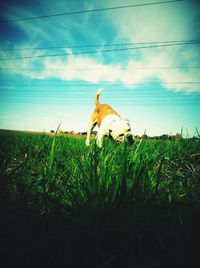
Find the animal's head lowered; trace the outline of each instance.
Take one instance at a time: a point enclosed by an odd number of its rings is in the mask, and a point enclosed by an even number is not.
[[[134,137],[131,130],[131,127],[128,121],[124,120],[116,120],[110,125],[109,132],[109,136],[113,138],[113,139],[119,143],[128,142],[129,144],[133,144],[134,142]]]

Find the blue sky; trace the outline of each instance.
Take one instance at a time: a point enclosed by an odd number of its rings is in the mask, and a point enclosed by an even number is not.
[[[104,91],[101,96],[101,102],[108,103],[124,117],[130,120],[134,134],[142,135],[146,129],[147,135],[175,134],[183,129],[185,135],[193,135],[196,128],[200,129],[200,50],[199,46],[200,36],[200,6],[198,1],[189,0],[158,4],[145,4],[161,2],[157,0],[118,0],[104,1],[90,0],[47,1],[43,0],[29,1],[8,1],[0,6],[1,13],[0,28],[0,129],[7,129],[45,131],[56,129],[60,122],[62,131],[85,131],[91,114],[94,108],[94,97],[96,90],[102,87]],[[57,14],[106,8],[118,7],[129,6],[130,7],[92,12],[82,12],[78,14],[68,15],[50,16]],[[47,17],[25,20],[19,20],[26,18],[33,18],[47,15]]]

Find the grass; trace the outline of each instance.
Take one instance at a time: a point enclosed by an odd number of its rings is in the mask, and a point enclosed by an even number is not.
[[[16,267],[134,267],[184,267],[192,267],[199,258],[200,238],[199,229],[200,217],[200,141],[191,139],[179,141],[156,141],[148,140],[136,141],[133,146],[117,145],[105,140],[106,146],[101,150],[96,147],[94,142],[89,149],[85,147],[84,139],[70,138],[59,136],[16,134],[1,133],[0,159],[1,163],[0,172],[0,245],[1,253],[10,268],[14,263]]]

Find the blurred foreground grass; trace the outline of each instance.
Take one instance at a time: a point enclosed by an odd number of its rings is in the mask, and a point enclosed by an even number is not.
[[[85,147],[84,139],[66,138],[61,136],[33,135],[21,134],[11,135],[7,134],[1,134],[0,158],[1,162],[0,173],[0,247],[1,253],[8,265],[33,267],[113,267],[193,267],[194,263],[199,260],[200,252],[200,141],[192,139],[177,141],[154,141],[150,140],[136,141],[133,146],[119,145],[106,141],[103,149],[99,149],[93,144],[89,149]]]

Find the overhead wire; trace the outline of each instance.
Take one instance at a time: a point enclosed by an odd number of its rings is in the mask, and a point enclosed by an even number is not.
[[[199,39],[195,39],[193,40],[179,40],[157,41],[139,42],[120,43],[106,44],[91,44],[75,45],[59,46],[41,47],[35,47],[9,48],[4,48],[6,49],[1,48],[0,51],[1,52],[20,51],[39,50],[51,50],[56,49],[54,50],[61,49],[65,49],[84,48],[89,48],[102,47],[123,46],[141,45],[145,45],[154,44],[154,45],[159,44],[184,43],[192,42],[195,43],[199,43],[200,41]]]
[[[46,55],[28,56],[19,57],[7,58],[1,58],[1,61],[17,60],[26,59],[42,58],[53,57],[68,56],[75,55],[94,54],[99,53],[114,52],[118,52],[132,50],[142,49],[151,48],[168,47],[175,46],[196,44],[200,44],[200,40],[197,42],[178,43],[177,43],[154,45],[146,46],[134,47],[122,48],[110,49],[106,49],[91,51],[74,52],[66,53],[61,53]]]
[[[43,92],[33,91],[28,90],[26,91],[14,92],[18,95],[13,95],[14,91],[6,91],[2,94],[1,95],[1,102],[3,99],[3,97],[12,98],[20,98],[18,99],[25,98],[44,98],[55,98],[53,99],[60,98],[68,98],[70,95],[70,100],[73,99],[88,99],[88,95],[90,92],[85,93],[83,94],[79,92],[79,97],[75,96],[74,92],[69,91],[61,92],[47,92],[41,91]],[[193,94],[191,95],[186,96],[182,93],[178,93],[181,95],[172,95],[176,93],[171,92],[171,96],[161,92],[159,93],[148,92],[150,93],[145,92],[141,93],[137,93],[133,92],[135,93],[124,93],[122,94],[116,93],[114,99],[112,94],[107,94],[104,96],[106,100],[110,99],[113,100],[120,99],[124,99],[131,100],[132,97],[134,100],[138,98],[147,98],[145,97],[152,98],[160,98],[167,99],[169,98],[181,100],[182,99],[192,100],[196,101],[200,103],[200,96],[198,92],[193,92]]]
[[[14,23],[19,22],[33,20],[40,19],[44,19],[54,17],[63,16],[76,15],[86,13],[99,12],[113,10],[121,9],[132,8],[143,6],[157,5],[171,3],[185,1],[183,0],[170,0],[168,1],[163,1],[146,3],[136,4],[119,6],[109,7],[92,9],[88,10],[84,10],[68,12],[51,14],[47,15],[43,15],[31,17],[14,19],[12,20],[8,20],[0,21],[0,24]]]
[[[99,85],[104,86],[140,86],[159,85],[157,84],[161,82],[138,83],[124,82],[115,83],[113,83],[107,82],[109,83],[102,82],[92,83],[88,84],[89,82],[86,84],[87,83],[79,84],[81,83],[65,84],[42,84],[44,83],[38,84],[23,84],[25,83],[19,84],[15,84],[17,83],[11,84],[0,84],[0,87],[5,87],[12,86],[19,87],[23,86],[32,87],[39,87],[43,86],[48,87],[64,87],[71,86],[69,87],[84,86],[91,87]],[[175,84],[177,85],[184,84],[188,85],[193,84],[200,84],[200,81],[172,81],[168,82],[164,82],[161,84]]]
[[[60,99],[56,101],[53,99],[47,99],[45,96],[45,103],[40,97],[40,102],[35,102],[37,101],[32,98],[30,99],[23,98],[25,99],[20,98],[15,100],[14,99],[10,100],[3,100],[3,103],[15,103],[19,104],[22,103],[29,104],[33,104],[37,105],[42,103],[44,106],[45,104],[47,105],[51,104],[56,105],[65,105],[88,104],[92,102],[89,100],[81,100],[65,99],[67,100]],[[132,104],[136,105],[137,104],[156,104],[160,105],[167,104],[176,104],[187,105],[185,104],[199,105],[199,101],[193,100],[164,100],[166,99],[160,100],[126,100],[125,102],[120,99],[115,99],[114,101],[115,103],[119,103],[123,105]]]
[[[44,71],[95,71],[99,70],[109,71],[130,70],[149,70],[172,69],[199,69],[200,67],[200,66],[177,66],[167,67],[163,66],[157,67],[139,67],[121,68],[111,68],[108,66],[104,66],[106,67],[92,68],[44,68],[46,67],[42,68],[1,68],[0,66],[0,71],[14,71],[18,70],[23,71]]]

